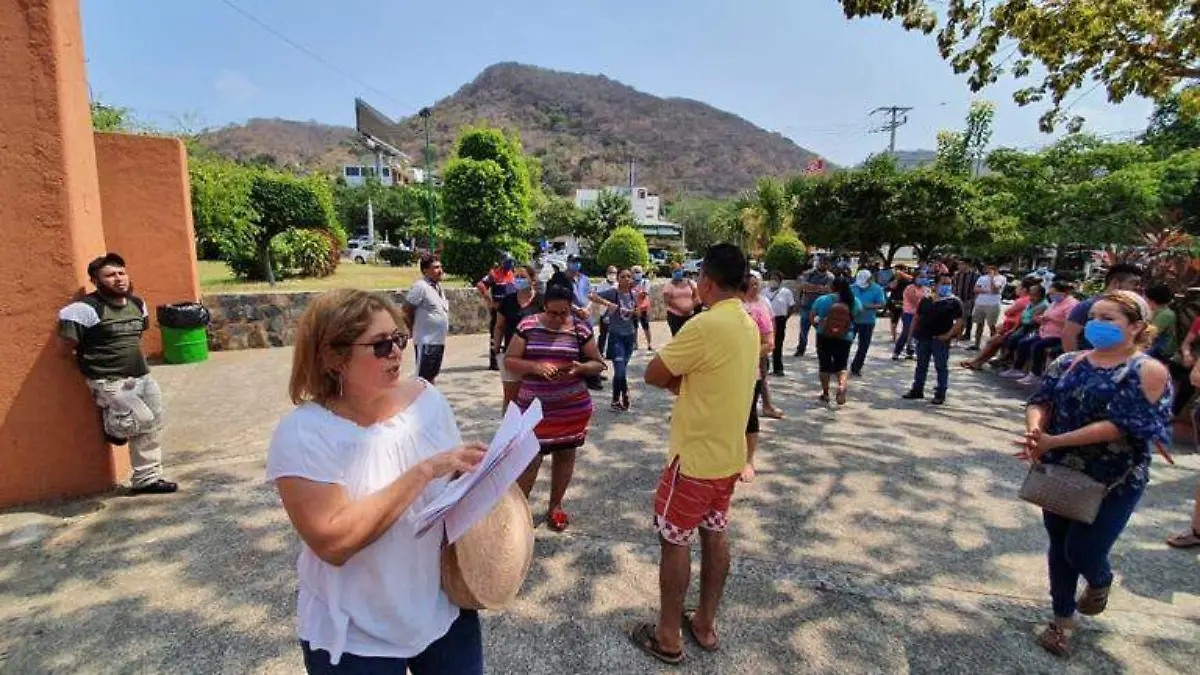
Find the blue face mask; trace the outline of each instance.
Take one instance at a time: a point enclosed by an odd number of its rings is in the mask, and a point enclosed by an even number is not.
[[[672,278],[676,281],[680,281],[684,279],[684,270],[675,270],[672,274]]]
[[[531,279],[524,277],[517,277],[514,281],[515,286],[518,291],[525,291],[531,289]]]
[[[642,273],[635,273],[632,275],[634,282],[638,282],[642,281],[643,277]]]
[[[915,282],[917,286],[924,287],[929,286],[929,280],[925,278],[918,278]]]
[[[1063,300],[1065,294],[1057,293],[1052,293],[1048,295],[1050,304],[1056,304]]]
[[[503,269],[506,271],[511,271],[514,267],[514,262],[511,260],[505,260],[502,265]]]
[[[581,269],[581,263],[576,262],[568,263],[568,269],[573,272],[579,272]]]
[[[1124,330],[1111,321],[1099,319],[1092,319],[1084,327],[1084,337],[1097,349],[1109,349],[1123,344],[1125,340]]]
[[[953,292],[952,285],[942,285],[938,287],[938,294],[944,297],[949,297]]]

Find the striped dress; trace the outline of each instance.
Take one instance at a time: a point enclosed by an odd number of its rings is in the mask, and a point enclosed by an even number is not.
[[[590,393],[583,378],[564,378],[548,380],[532,375],[525,375],[515,402],[524,412],[535,399],[540,399],[544,418],[534,430],[543,454],[580,447],[586,439],[587,428],[593,409]],[[523,319],[516,332],[525,342],[524,360],[553,363],[564,368],[575,362],[583,362],[583,345],[592,338],[593,331],[587,323],[574,321],[560,330],[552,330],[543,325],[541,314]]]

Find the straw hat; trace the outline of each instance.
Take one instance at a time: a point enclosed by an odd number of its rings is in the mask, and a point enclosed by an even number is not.
[[[441,584],[452,603],[466,609],[499,609],[515,598],[528,573],[532,562],[534,542],[532,519],[526,498],[517,485],[513,484],[505,495],[489,514],[477,523],[455,543],[444,547],[441,559]]]

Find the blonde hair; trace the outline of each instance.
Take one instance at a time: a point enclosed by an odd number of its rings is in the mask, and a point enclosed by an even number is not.
[[[338,289],[321,294],[310,303],[298,322],[289,391],[291,400],[296,404],[311,400],[322,405],[341,394],[338,369],[349,357],[351,343],[359,339],[366,330],[375,314],[381,311],[388,312],[403,332],[405,323],[399,311],[390,300],[379,294],[356,289]]]
[[[1133,291],[1123,290],[1105,292],[1099,299],[1118,305],[1131,324],[1142,322],[1144,326],[1140,332],[1134,336],[1134,344],[1139,348],[1144,349],[1152,344],[1157,336],[1159,330],[1150,323],[1152,318],[1152,313],[1146,300]]]

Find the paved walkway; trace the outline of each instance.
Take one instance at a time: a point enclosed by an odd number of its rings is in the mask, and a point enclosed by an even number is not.
[[[1194,673],[1200,660],[1200,570],[1196,553],[1172,551],[1161,542],[1166,533],[1183,525],[1200,472],[1200,456],[1180,453],[1177,467],[1155,466],[1153,485],[1113,554],[1119,582],[1108,611],[1079,635],[1076,654],[1064,664],[1040,652],[1030,635],[1048,613],[1043,534],[1035,509],[1014,498],[1023,473],[1008,444],[1020,431],[1020,390],[991,376],[954,370],[950,402],[944,409],[898,400],[910,377],[911,363],[892,364],[878,344],[845,409],[828,411],[814,400],[815,356],[789,361],[790,373],[771,382],[786,421],[765,421],[759,480],[738,490],[733,514],[734,564],[721,614],[722,652],[708,656],[693,648],[683,669],[661,668],[628,645],[622,630],[651,616],[657,603],[657,547],[648,527],[653,487],[665,455],[669,399],[639,383],[647,355],[640,352],[632,369],[634,412],[619,417],[600,407],[567,500],[573,527],[562,535],[538,527],[536,563],[519,599],[509,610],[484,617],[489,673],[690,673],[963,672]],[[289,406],[285,392],[291,349],[219,353],[203,365],[156,368],[168,403],[167,469],[185,490],[176,496],[132,498],[113,496],[53,507],[0,514],[0,673],[296,673],[302,670],[293,634],[295,538],[272,488],[261,481],[268,437]],[[498,416],[499,382],[485,367],[482,336],[452,338],[442,385],[467,436],[487,440]],[[545,480],[535,490],[535,514],[544,510]]]

